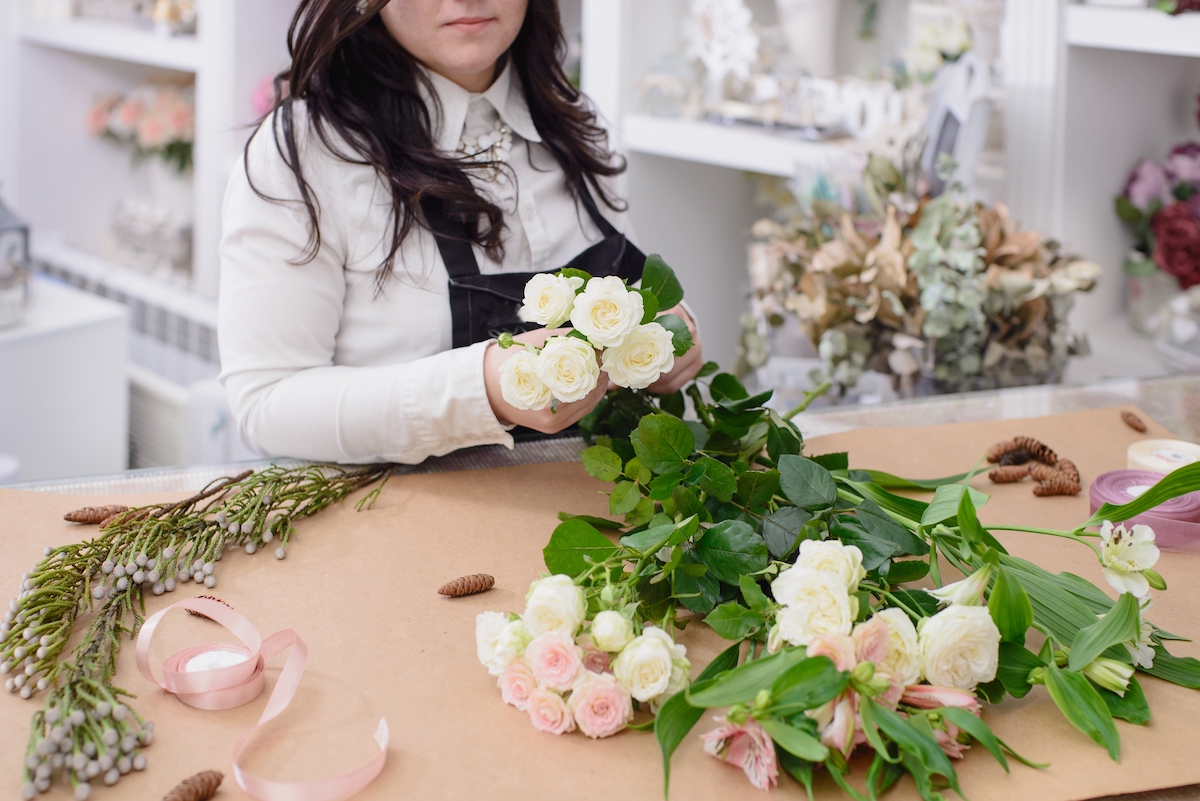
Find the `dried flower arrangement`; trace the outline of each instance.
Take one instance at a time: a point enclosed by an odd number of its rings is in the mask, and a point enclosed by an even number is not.
[[[1086,342],[1068,335],[1067,319],[1076,292],[1091,290],[1100,276],[1099,266],[1063,252],[1060,245],[1036,232],[1019,230],[1002,202],[992,207],[967,201],[956,188],[932,200],[908,189],[920,185],[913,169],[872,156],[864,174],[858,210],[821,201],[785,224],[765,219],[756,224],[750,254],[753,317],[746,320],[748,334],[762,336],[794,314],[821,357],[822,367],[814,381],[828,380],[841,390],[853,386],[867,369],[891,375],[902,394],[912,394],[923,377],[934,391],[949,392],[1043,383],[1058,379],[1069,357],[1086,351]],[[767,348],[761,346],[745,366],[755,368],[765,362]],[[757,349],[743,346],[744,356]]]

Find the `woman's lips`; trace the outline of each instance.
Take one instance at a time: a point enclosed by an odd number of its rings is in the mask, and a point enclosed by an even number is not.
[[[494,20],[491,18],[464,18],[453,21],[446,25],[455,30],[465,33],[476,33],[481,31],[489,25]]]

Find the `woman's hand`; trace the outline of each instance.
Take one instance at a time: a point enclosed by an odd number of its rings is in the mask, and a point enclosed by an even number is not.
[[[668,310],[663,314],[675,314],[685,321],[693,337],[693,346],[681,357],[676,357],[672,371],[664,374],[648,388],[650,392],[658,394],[670,394],[680,390],[695,377],[704,363],[700,338],[694,321],[689,313],[680,305]]]
[[[607,375],[602,373],[595,389],[581,400],[571,403],[559,403],[555,412],[551,412],[550,407],[540,410],[519,410],[504,401],[500,380],[500,366],[521,350],[516,346],[503,350],[493,342],[486,351],[484,358],[484,378],[488,401],[497,419],[503,424],[519,425],[547,434],[557,433],[577,422],[593,410],[610,387]],[[514,342],[529,343],[539,347],[550,337],[567,335],[569,329],[539,329],[514,336]]]

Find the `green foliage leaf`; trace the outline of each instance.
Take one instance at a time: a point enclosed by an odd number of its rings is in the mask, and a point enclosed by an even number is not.
[[[764,471],[750,470],[737,477],[737,493],[741,498],[743,505],[751,507],[766,505],[780,489],[780,473],[776,470],[770,470]]]
[[[582,451],[581,457],[585,471],[590,475],[602,481],[609,482],[615,482],[622,474],[622,462],[620,456],[614,451],[609,448],[598,446],[593,446]]]
[[[833,453],[811,456],[811,460],[830,471],[841,470],[848,470],[849,466],[849,456],[848,452]]]
[[[1108,614],[1102,619],[1087,627],[1080,629],[1072,644],[1069,660],[1069,668],[1073,671],[1080,671],[1110,647],[1125,642],[1137,641],[1140,631],[1139,611],[1137,599],[1131,593],[1126,593],[1121,596]]]
[[[920,520],[922,526],[931,526],[957,517],[964,493],[970,491],[974,509],[980,508],[990,497],[974,489],[961,484],[952,484],[939,487],[935,492],[934,498],[924,512]]]
[[[656,739],[659,745],[663,760],[664,782],[664,794],[669,793],[670,763],[672,755],[703,715],[705,710],[689,705],[685,692],[679,692],[672,696],[660,709],[653,722]],[[735,644],[714,658],[696,679],[693,688],[700,688],[708,684],[718,675],[736,666],[739,653],[739,644]]]
[[[864,499],[857,509],[858,517],[863,527],[874,537],[888,541],[896,545],[899,553],[906,555],[924,555],[929,553],[929,545],[906,528],[895,521],[872,500]]]
[[[762,525],[762,532],[772,558],[780,559],[792,551],[805,524],[812,519],[812,514],[793,506],[783,506],[777,511],[766,516]]]
[[[694,685],[687,691],[689,703],[693,706],[703,708],[717,708],[752,700],[761,689],[769,689],[777,678],[793,666],[805,660],[805,650],[788,648],[779,652],[739,666],[717,677],[711,685],[700,689]]]
[[[928,505],[922,501],[893,494],[872,483],[861,482],[851,478],[841,479],[841,483],[865,499],[871,499],[883,509],[914,522],[920,521]]]
[[[845,544],[856,546],[861,551],[863,568],[868,571],[875,570],[893,556],[899,553],[899,548],[893,542],[875,537],[858,524],[850,516],[839,516],[831,531],[831,535]]]
[[[654,515],[655,505],[653,501],[647,498],[642,498],[637,504],[633,511],[625,515],[624,522],[626,527],[635,528],[644,525],[650,521]]]
[[[889,584],[894,585],[917,581],[929,574],[929,564],[926,560],[914,559],[912,560],[896,560],[891,564],[887,578]]]
[[[1122,221],[1131,224],[1136,224],[1142,221],[1142,212],[1126,197],[1122,195],[1116,198],[1115,205],[1117,214]]]
[[[697,379],[705,378],[718,372],[720,368],[718,362],[708,361],[710,362],[705,362],[696,376]]]
[[[565,521],[574,519],[583,521],[597,528],[613,530],[623,528],[622,524],[612,520],[588,515],[575,515],[563,512],[558,513],[559,521]]]
[[[1120,738],[1114,723],[1112,714],[1096,689],[1082,673],[1061,670],[1051,661],[1045,668],[1046,685],[1052,698],[1069,722],[1107,750],[1113,761],[1119,761],[1120,751]]]
[[[654,320],[660,308],[656,296],[650,291],[646,289],[637,290],[642,297],[644,313],[640,324],[646,324]]]
[[[812,512],[832,507],[837,499],[837,487],[829,471],[812,461],[801,456],[787,454],[780,457],[778,464],[781,488],[785,496],[799,508]]]
[[[666,314],[658,317],[655,321],[672,334],[672,343],[674,356],[682,356],[693,346],[694,342],[690,329],[687,325],[679,316],[672,314]]]
[[[692,556],[687,554],[675,574],[675,585],[679,603],[696,614],[707,615],[715,608],[720,599],[720,584],[717,579],[707,573],[707,567],[688,561]],[[693,569],[699,569],[705,571],[698,574]]]
[[[969,475],[965,473],[949,477],[934,479],[910,479],[899,477],[883,471],[873,470],[865,470],[872,482],[881,488],[890,489],[908,489],[935,490],[944,485],[959,483]]]
[[[677,486],[672,491],[671,499],[676,508],[677,512],[685,516],[695,515],[705,522],[709,521],[710,515],[705,507],[701,504],[698,495],[689,487]]]
[[[790,421],[783,421],[777,424],[773,418],[768,420],[767,449],[769,457],[776,462],[785,454],[800,455],[803,449],[803,439],[800,433]]]
[[[1031,562],[1003,554],[999,560],[1023,586],[1033,607],[1035,621],[1047,627],[1058,641],[1069,646],[1073,644],[1078,631],[1096,623],[1097,617],[1079,598],[1063,589],[1051,574]]]
[[[1001,634],[1003,641],[1024,645],[1026,632],[1033,623],[1033,609],[1027,594],[1019,582],[1014,579],[1004,567],[997,567],[995,579],[988,602],[989,612]]]
[[[1148,674],[1177,685],[1193,689],[1200,689],[1200,661],[1191,657],[1181,658],[1173,655],[1160,645],[1154,648],[1155,654],[1152,668],[1142,670]]]
[[[584,283],[576,292],[577,294],[585,290],[587,283],[593,276],[585,271],[574,268],[564,268],[559,271],[559,275],[563,277],[569,278],[573,277],[582,279]]]
[[[1130,682],[1123,697],[1103,688],[1096,688],[1106,704],[1113,717],[1125,720],[1135,725],[1144,725],[1152,719],[1151,711],[1140,684],[1135,676],[1130,678]]]
[[[659,396],[659,405],[662,411],[677,417],[682,418],[686,411],[686,403],[682,390],[666,395]]]
[[[966,709],[951,707],[945,707],[935,710],[945,719],[965,732],[982,745],[1001,765],[1007,773],[1009,768],[1001,743],[985,722]]]
[[[772,684],[773,707],[779,714],[788,715],[805,710],[816,708],[838,696],[846,688],[850,677],[848,672],[838,671],[832,661],[825,657],[819,656],[806,659],[790,667],[778,676]]]
[[[1099,525],[1104,521],[1123,522],[1152,509],[1169,500],[1196,490],[1200,485],[1200,461],[1178,469],[1166,475],[1150,489],[1130,502],[1119,506],[1105,503],[1080,528]]]
[[[947,756],[941,750],[931,733],[924,730],[916,725],[917,721],[925,721],[923,717],[909,719],[901,718],[897,713],[868,699],[863,699],[863,706],[869,706],[871,716],[879,727],[880,731],[899,746],[899,748],[916,758],[929,773],[938,774],[946,778],[947,782],[962,795],[955,771]]]
[[[710,394],[714,402],[719,402],[723,400],[731,400],[735,401],[748,398],[749,394],[740,380],[728,373],[720,373],[715,376],[710,384]]]
[[[829,755],[828,748],[820,743],[817,739],[807,732],[782,721],[774,719],[765,719],[760,722],[764,729],[776,744],[793,755],[814,762],[823,762]]]
[[[654,500],[661,501],[668,501],[672,496],[673,490],[678,486],[685,476],[679,472],[675,472],[662,475],[657,477],[652,480],[649,486],[647,496]]]
[[[757,612],[763,613],[769,608],[770,602],[754,577],[744,575],[739,577],[739,586],[743,597],[749,607]]]
[[[554,531],[548,544],[543,550],[544,561],[549,571],[554,574],[564,574],[574,577],[586,571],[590,566],[584,557],[589,557],[595,562],[603,561],[617,554],[618,550],[601,532],[583,520],[575,518],[561,523]]]
[[[915,612],[921,613],[925,617],[930,617],[938,611],[940,604],[937,598],[922,589],[892,589],[891,594],[907,607]]]
[[[696,484],[709,495],[727,503],[731,501],[738,485],[737,478],[729,467],[717,460],[707,456],[704,456],[697,460],[696,464],[702,466],[704,471],[702,476]]]
[[[737,586],[741,576],[762,571],[767,567],[768,553],[764,539],[749,525],[740,521],[726,521],[709,528],[697,542],[694,552],[699,561],[709,568],[709,573],[718,580]]]
[[[655,296],[659,309],[669,309],[678,305],[684,299],[684,291],[674,272],[658,254],[649,254],[644,266],[641,283],[641,288],[650,292]]]
[[[645,530],[631,534],[621,538],[620,543],[627,547],[640,552],[656,552],[663,547],[678,545],[697,530],[697,520],[694,516],[677,523],[668,523],[654,526]]]
[[[694,451],[695,440],[690,428],[677,418],[664,414],[651,414],[642,418],[635,431],[631,434],[631,441],[640,463],[655,474],[661,474],[684,471],[688,460]]]
[[[767,621],[761,613],[745,607],[735,602],[729,602],[716,607],[704,620],[718,635],[725,639],[739,641],[745,638],[753,629],[763,627]]]
[[[814,763],[796,757],[781,747],[776,746],[776,755],[778,763],[786,773],[805,787],[809,801],[813,801],[813,792],[812,788]]]
[[[609,513],[613,515],[625,515],[633,511],[637,506],[642,497],[636,485],[628,481],[621,481],[616,484],[609,497]]]

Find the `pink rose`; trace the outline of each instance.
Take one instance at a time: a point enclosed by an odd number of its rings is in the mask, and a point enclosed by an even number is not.
[[[527,710],[534,728],[540,731],[558,735],[575,730],[575,723],[567,704],[558,693],[543,687],[537,687],[529,696]]]
[[[135,130],[145,110],[140,101],[128,99],[116,107],[110,122],[113,127],[123,131],[131,132]]]
[[[1157,199],[1160,205],[1168,205],[1172,200],[1170,184],[1166,168],[1159,164],[1143,158],[1134,168],[1130,175],[1124,194],[1134,206],[1143,211],[1148,209],[1152,201]]]
[[[629,692],[617,682],[613,675],[588,672],[575,685],[569,700],[569,708],[580,731],[592,738],[608,737],[624,729],[633,716],[632,701]]]
[[[511,705],[522,711],[527,711],[530,697],[537,686],[536,679],[524,660],[518,658],[508,665],[500,675],[497,682],[500,689],[504,703]]]
[[[857,664],[855,642],[850,636],[839,634],[817,636],[809,643],[806,654],[810,657],[823,656],[828,657],[839,671],[852,671]],[[885,645],[886,643],[886,623],[885,625]]]
[[[583,650],[582,665],[585,670],[594,673],[611,673],[611,663],[613,655],[598,648],[589,634],[581,634],[576,639],[576,644]]]
[[[150,114],[143,117],[137,125],[137,139],[140,146],[147,149],[153,149],[164,146],[167,142],[167,131],[161,114]]]
[[[931,709],[943,707],[956,707],[966,709],[977,715],[981,712],[979,702],[974,694],[960,689],[927,685],[914,685],[906,687],[901,699],[901,703],[921,709]]]
[[[757,721],[751,719],[740,725],[717,719],[724,722],[722,726],[703,735],[705,752],[743,769],[753,786],[764,790],[776,785],[778,778],[778,768],[773,741]]]
[[[856,655],[859,662],[868,661],[878,665],[886,655],[889,638],[889,629],[886,619],[879,617],[874,617],[870,621],[857,625],[852,634]]]
[[[1166,165],[1168,172],[1177,180],[1200,188],[1200,143],[1192,143],[1180,144],[1174,148],[1168,157]]]
[[[113,108],[120,99],[115,95],[106,95],[97,100],[89,110],[87,117],[87,126],[90,134],[94,136],[100,136],[108,132],[109,120]]]
[[[538,682],[541,686],[562,692],[570,690],[582,667],[582,649],[576,645],[572,637],[560,632],[550,631],[534,639],[528,646],[525,653],[525,658]]]

